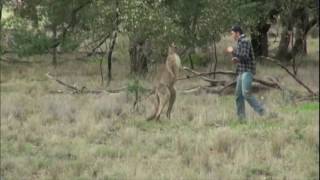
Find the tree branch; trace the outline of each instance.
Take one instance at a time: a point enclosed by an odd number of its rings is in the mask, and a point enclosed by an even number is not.
[[[317,24],[318,20],[318,18],[314,18],[310,21],[309,22],[307,25],[307,26],[304,31],[304,36],[306,36],[309,31],[313,26]]]
[[[64,27],[62,33],[58,39],[58,40],[54,42],[52,46],[49,48],[54,48],[58,47],[65,38],[66,35],[71,28],[75,28],[74,27],[76,24],[76,16],[79,11],[85,7],[93,2],[93,0],[89,0],[84,3],[80,5],[76,8],[72,10],[71,15],[71,19],[69,24],[67,25],[69,26]]]
[[[216,80],[210,78],[204,77],[202,77],[207,75],[214,74],[218,74],[229,75],[236,76],[236,73],[235,73],[231,71],[220,71],[204,73],[201,73],[186,67],[182,68],[186,71],[190,72],[197,75],[190,77],[177,79],[179,80],[190,79],[190,78],[199,77],[205,81],[210,82],[212,86],[213,85],[218,85],[216,84],[225,85],[226,83],[226,81]],[[269,87],[275,88],[277,89],[281,89],[280,85],[276,82],[271,82],[263,80],[257,78],[253,78],[253,81]]]
[[[75,86],[73,86],[64,82],[60,80],[55,78],[49,74],[49,71],[46,75],[48,78],[54,80],[60,84],[68,88],[78,92],[79,91],[81,91]]]
[[[288,73],[293,79],[307,90],[310,94],[315,95],[317,94],[309,87],[299,79],[298,79],[296,75],[295,75],[287,68],[282,64],[279,61],[279,60],[269,57],[262,56],[263,59],[264,57],[264,59],[269,61],[270,62],[274,63],[278,65]]]
[[[97,45],[93,48],[91,52],[87,53],[87,57],[92,56],[98,48],[102,46],[110,36],[110,33],[109,33],[103,37],[98,44],[99,45]]]
[[[207,75],[216,74],[229,75],[234,76],[237,74],[231,71],[224,71],[208,72],[198,72],[187,67],[183,67],[183,71],[184,70],[188,72],[192,72],[191,73],[195,74],[195,76],[188,76],[184,78],[180,78],[176,80],[184,80],[193,78],[198,77],[207,76]],[[212,80],[208,78],[204,78],[203,80],[207,80],[212,81]]]
[[[82,88],[79,88],[77,87],[64,82],[56,78],[55,78],[49,74],[49,71],[46,75],[49,79],[53,80],[66,87],[70,89],[75,94],[87,94],[91,93],[93,94],[108,93],[110,94],[119,93],[123,91],[127,90],[127,86],[118,89],[110,90],[91,90],[87,89],[84,85]],[[61,92],[63,91],[58,91]]]

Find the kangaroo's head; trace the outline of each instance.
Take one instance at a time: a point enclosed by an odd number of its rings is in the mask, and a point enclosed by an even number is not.
[[[174,42],[172,42],[169,46],[168,50],[168,54],[172,54],[176,53],[177,49],[177,48]]]

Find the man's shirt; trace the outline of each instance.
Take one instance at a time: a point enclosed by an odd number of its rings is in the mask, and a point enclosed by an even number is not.
[[[256,72],[256,66],[254,60],[254,55],[252,46],[250,42],[243,33],[238,40],[236,46],[235,50],[233,51],[232,55],[239,60],[239,63],[237,63],[236,72],[238,75],[244,72],[250,72],[253,74],[257,73]]]

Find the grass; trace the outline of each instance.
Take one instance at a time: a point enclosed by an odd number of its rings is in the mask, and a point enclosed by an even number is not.
[[[234,98],[232,95],[220,96],[205,93],[193,94],[178,94],[171,121],[162,116],[161,122],[146,122],[145,118],[150,109],[150,103],[146,101],[139,105],[139,111],[134,111],[132,107],[134,96],[127,92],[117,94],[85,95],[61,94],[51,93],[55,90],[66,90],[57,83],[46,78],[45,73],[50,72],[66,82],[95,89],[101,89],[98,70],[99,61],[83,62],[67,60],[55,69],[51,67],[45,56],[39,56],[43,63],[28,66],[1,63],[1,179],[11,180],[20,179],[134,179],[138,180],[147,179],[202,179],[291,179],[319,179],[319,170],[317,165],[319,161],[319,102],[311,102],[293,103],[289,93],[272,90],[255,94],[269,110],[278,113],[278,117],[267,119],[259,117],[247,105],[248,121],[245,125],[236,122]],[[258,76],[279,76],[283,84],[293,92],[304,93],[286,73],[273,65],[258,65]],[[313,89],[319,90],[318,78],[313,75],[319,73],[319,68],[313,65],[319,64],[319,59],[312,59],[316,55],[310,54],[311,62],[303,64],[299,74]],[[121,87],[131,82],[127,77],[128,67],[123,67],[123,58],[120,63],[115,62],[111,87]],[[178,91],[185,88],[206,84],[198,79],[177,82]],[[228,63],[221,62],[219,68],[229,69]]]

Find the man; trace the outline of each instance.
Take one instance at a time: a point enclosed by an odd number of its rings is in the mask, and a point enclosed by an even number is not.
[[[231,32],[232,37],[236,42],[236,48],[228,47],[226,51],[232,54],[232,62],[236,64],[236,68],[237,80],[235,93],[236,99],[236,103],[237,113],[239,120],[243,121],[246,117],[245,110],[245,99],[254,110],[256,112],[260,115],[264,115],[265,111],[261,103],[257,101],[257,100],[251,93],[251,89],[253,78],[256,72],[254,57],[252,46],[250,42],[243,33],[241,27],[236,25],[232,27]]]

